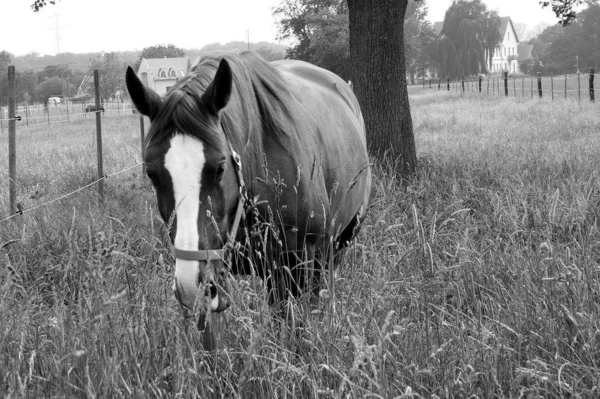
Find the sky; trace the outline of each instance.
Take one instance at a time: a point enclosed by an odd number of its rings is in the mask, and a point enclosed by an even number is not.
[[[57,51],[78,53],[106,51],[133,51],[159,44],[172,44],[183,49],[200,48],[209,43],[225,43],[238,40],[245,41],[249,30],[251,42],[265,41],[276,42],[277,26],[272,11],[282,0],[166,0],[160,1],[138,0],[59,0],[56,6],[49,5],[36,14],[29,8],[33,0],[0,0],[0,10],[3,16],[0,26],[0,51],[5,50],[15,55],[22,55],[33,52],[54,55]],[[523,22],[532,26],[542,22],[555,23],[556,19],[551,11],[540,7],[537,0],[484,0],[490,9],[498,9],[500,16],[511,16],[515,22]],[[443,20],[445,12],[453,0],[428,0],[429,20],[433,22]],[[59,39],[57,43],[57,25]]]

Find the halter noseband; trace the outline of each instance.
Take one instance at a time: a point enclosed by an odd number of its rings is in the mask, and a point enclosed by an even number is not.
[[[239,224],[243,215],[244,205],[247,199],[246,187],[243,179],[242,172],[241,158],[233,149],[230,142],[231,156],[236,173],[236,177],[239,185],[238,202],[236,211],[233,222],[227,235],[227,243],[220,249],[192,250],[182,250],[172,245],[172,251],[176,259],[192,261],[207,261],[219,259],[224,260],[229,252],[233,247]]]

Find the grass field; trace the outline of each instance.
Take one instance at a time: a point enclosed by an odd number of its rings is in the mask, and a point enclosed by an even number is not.
[[[375,166],[375,194],[370,214],[333,287],[327,286],[316,306],[308,307],[301,301],[291,304],[295,322],[285,323],[271,317],[261,282],[244,277],[235,281],[224,350],[216,356],[203,352],[195,326],[181,317],[171,291],[173,261],[162,240],[161,226],[149,184],[137,168],[107,180],[105,209],[100,208],[93,188],[0,225],[0,245],[16,240],[0,249],[0,397],[197,397],[283,398],[512,397],[599,397],[600,376],[600,235],[599,230],[600,110],[597,105],[578,102],[468,96],[411,88],[411,104],[420,164],[418,177],[403,187],[384,164]],[[19,192],[26,209],[95,180],[94,123],[90,120],[19,133]],[[105,117],[105,171],[117,171],[139,162],[139,121],[133,116]],[[7,209],[6,163],[0,167],[0,211]],[[6,136],[0,139],[0,154],[6,154]]]

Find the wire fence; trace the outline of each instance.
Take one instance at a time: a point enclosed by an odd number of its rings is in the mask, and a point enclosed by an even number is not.
[[[594,73],[594,68],[590,68],[590,73],[555,76],[543,76],[539,73],[535,76],[523,77],[509,76],[506,72],[502,75],[490,76],[482,76],[452,80],[448,78],[444,79],[431,79],[422,81],[422,88],[428,89],[461,93],[471,92],[495,96],[531,98],[570,99],[581,101],[586,99],[595,103],[595,77],[599,75]]]
[[[37,105],[17,106],[14,112],[18,115],[14,118],[19,124],[19,128],[27,128],[64,122],[72,122],[85,119],[93,116],[96,112],[95,105],[88,103],[82,103],[80,104],[50,105],[46,107],[43,105]],[[104,115],[130,115],[136,112],[131,103],[119,101],[104,102],[99,110]],[[8,127],[8,122],[13,119],[8,116],[8,109],[5,107],[0,107],[0,133],[4,133]]]
[[[106,174],[100,178],[96,179],[90,183],[77,189],[59,196],[49,201],[34,206],[29,208],[23,208],[21,204],[17,203],[17,212],[7,217],[0,219],[0,223],[3,223],[37,209],[45,207],[56,202],[60,201],[80,192],[97,184],[101,181],[107,180],[109,178],[118,175],[135,168],[144,165],[143,161],[128,167],[119,171],[108,174]]]
[[[101,103],[99,93],[99,70],[94,70],[94,82],[95,100],[93,104],[69,104],[49,106],[28,105],[17,107],[16,102],[15,70],[13,66],[8,66],[8,106],[6,110],[0,108],[0,126],[2,134],[6,129],[8,133],[8,173],[9,201],[8,216],[0,220],[0,222],[10,221],[20,215],[64,199],[93,186],[97,186],[101,205],[104,201],[104,181],[108,178],[139,166],[144,166],[143,161],[117,172],[105,174],[103,170],[102,121],[104,114],[123,115],[132,115],[133,109],[130,103],[119,101]],[[91,116],[95,119],[97,162],[97,178],[88,184],[45,203],[26,209],[17,200],[17,190],[18,186],[16,162],[17,154],[17,129],[27,128],[57,123],[69,123],[83,120]],[[143,118],[140,114],[141,148],[142,160],[144,155],[144,141],[145,131]]]

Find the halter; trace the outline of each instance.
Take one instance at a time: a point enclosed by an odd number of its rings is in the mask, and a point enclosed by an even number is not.
[[[231,156],[236,173],[236,177],[239,185],[239,191],[237,207],[233,222],[227,235],[227,242],[222,248],[218,249],[194,250],[185,250],[179,249],[172,245],[172,251],[176,259],[192,261],[207,261],[219,259],[225,260],[229,251],[234,247],[235,238],[244,210],[244,205],[247,199],[246,187],[243,179],[242,172],[241,158],[233,149],[230,142],[229,145],[232,155]]]

